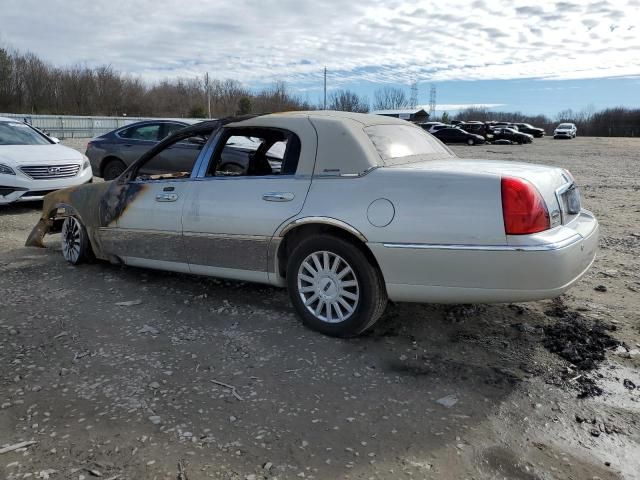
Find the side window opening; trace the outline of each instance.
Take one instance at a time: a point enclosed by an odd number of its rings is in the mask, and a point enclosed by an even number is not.
[[[301,149],[299,138],[292,132],[279,129],[255,128],[243,128],[241,129],[229,129],[222,136],[209,164],[206,176],[254,176],[293,175],[296,171]]]
[[[167,180],[188,178],[190,177],[196,161],[202,149],[206,143],[208,135],[199,135],[180,139],[170,144],[143,163],[134,174],[133,180],[138,181]]]

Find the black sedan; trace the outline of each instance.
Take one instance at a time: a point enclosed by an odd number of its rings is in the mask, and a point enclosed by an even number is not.
[[[465,143],[469,145],[481,144],[485,143],[485,139],[482,136],[468,132],[459,128],[444,128],[431,133],[445,144],[458,144]]]
[[[532,135],[520,132],[516,130],[509,128],[494,128],[491,132],[490,136],[491,141],[502,140],[507,140],[513,143],[524,144],[528,143],[532,143],[533,139]]]
[[[542,138],[545,134],[544,129],[536,127],[526,123],[517,123],[515,124],[518,128],[518,131],[528,134],[532,135],[536,138]]]
[[[166,137],[179,130],[197,122],[189,120],[150,120],[130,124],[93,139],[88,143],[86,153],[91,163],[94,175],[110,180],[117,178],[126,168],[143,154]],[[166,153],[167,157],[166,161],[173,164],[180,163],[191,165],[199,153],[201,145],[185,142],[181,142]]]

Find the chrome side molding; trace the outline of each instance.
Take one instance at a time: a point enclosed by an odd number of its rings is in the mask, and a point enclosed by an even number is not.
[[[576,234],[568,238],[558,242],[535,245],[487,245],[465,244],[419,244],[397,243],[383,243],[383,247],[390,248],[419,249],[442,250],[455,250],[494,251],[548,251],[561,249],[570,246],[584,238],[579,234]]]

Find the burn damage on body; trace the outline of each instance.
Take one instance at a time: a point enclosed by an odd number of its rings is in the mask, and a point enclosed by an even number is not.
[[[100,258],[105,258],[100,249],[101,241],[96,235],[98,228],[112,226],[126,209],[145,188],[145,184],[123,183],[112,182],[94,183],[65,189],[50,193],[44,198],[42,216],[29,235],[25,244],[27,246],[44,247],[43,239],[46,234],[59,232],[62,221],[66,216],[78,216],[87,230],[95,254]]]
[[[146,183],[132,182],[141,167],[161,151],[179,141],[198,135],[211,135],[224,125],[256,117],[258,115],[245,115],[217,120],[206,121],[185,128],[168,137],[149,150],[130,166],[125,171],[118,179],[109,182],[93,183],[68,188],[53,192],[45,196],[43,203],[43,214],[26,240],[25,246],[44,247],[43,240],[46,234],[59,232],[64,218],[71,216],[77,216],[87,230],[93,252],[98,258],[109,260],[109,255],[102,247],[101,239],[98,233],[100,228],[111,227],[125,213],[128,206],[132,204],[141,192],[148,188]]]

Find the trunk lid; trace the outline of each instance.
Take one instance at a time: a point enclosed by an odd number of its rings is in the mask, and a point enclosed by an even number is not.
[[[428,161],[395,166],[391,168],[403,168],[425,170],[456,172],[463,174],[476,174],[503,177],[514,177],[526,180],[535,186],[542,196],[549,212],[552,228],[559,225],[568,223],[576,217],[580,209],[580,199],[579,192],[570,173],[561,168],[534,164],[495,160],[455,159],[448,160]]]

